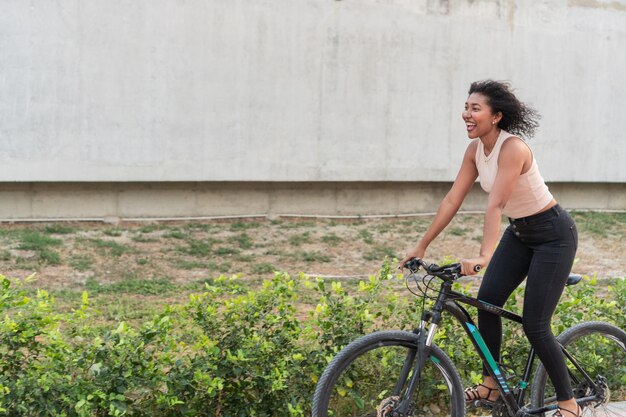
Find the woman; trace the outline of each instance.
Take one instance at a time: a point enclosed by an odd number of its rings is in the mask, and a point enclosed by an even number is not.
[[[563,355],[550,328],[550,321],[563,290],[573,262],[577,246],[577,233],[574,221],[557,203],[543,181],[530,148],[520,137],[533,135],[539,115],[516,98],[507,84],[490,80],[472,82],[462,115],[470,142],[466,150],[461,167],[452,187],[441,203],[432,223],[417,245],[408,252],[401,265],[411,258],[423,258],[428,246],[451,221],[477,178],[489,194],[484,223],[482,243],[478,257],[461,260],[463,274],[470,275],[476,265],[487,268],[477,298],[502,308],[512,291],[527,277],[523,310],[523,328],[531,344],[546,368],[556,390],[559,407],[555,417],[579,417],[581,410],[575,401]],[[499,362],[502,331],[501,318],[479,310],[478,319],[480,332],[494,358]],[[478,400],[495,401],[499,395],[495,382],[483,368],[484,382],[465,391],[466,402]],[[508,217],[510,223],[496,248],[502,214]]]

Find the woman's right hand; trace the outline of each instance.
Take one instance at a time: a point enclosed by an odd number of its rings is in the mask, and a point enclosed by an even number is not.
[[[407,251],[407,252],[404,259],[403,259],[398,267],[398,269],[402,270],[403,269],[406,262],[413,258],[422,259],[423,259],[425,253],[425,249],[421,248],[419,245],[415,247]]]

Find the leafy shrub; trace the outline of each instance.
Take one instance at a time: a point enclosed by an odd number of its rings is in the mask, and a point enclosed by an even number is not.
[[[380,273],[354,285],[301,276],[293,278],[279,272],[256,289],[235,277],[220,277],[207,282],[203,293],[192,296],[186,305],[166,308],[153,319],[135,328],[122,321],[109,328],[99,323],[85,292],[81,305],[71,312],[56,312],[54,300],[42,289],[31,295],[19,281],[0,277],[0,413],[10,416],[136,416],[287,417],[304,416],[310,414],[310,400],[318,378],[334,355],[345,345],[360,335],[379,329],[411,329],[419,322],[421,302],[404,291],[395,291],[397,280],[388,261]],[[607,287],[600,287],[592,277],[568,289],[554,319],[555,332],[585,319],[602,319],[626,328],[626,283],[618,281]],[[459,368],[466,382],[480,377],[480,363],[467,338],[459,337],[460,331],[451,319],[442,322],[436,341],[458,364],[468,364]],[[505,327],[504,361],[519,370],[527,345],[518,325]],[[523,287],[509,301],[506,308],[520,312]],[[303,307],[303,298],[314,300],[311,307]],[[457,290],[467,292],[473,289],[456,285]]]

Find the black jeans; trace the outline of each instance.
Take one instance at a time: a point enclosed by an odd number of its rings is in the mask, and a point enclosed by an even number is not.
[[[488,266],[478,294],[479,299],[500,307],[504,305],[509,296],[527,276],[523,308],[523,328],[525,333],[547,371],[556,391],[558,401],[571,399],[573,395],[563,354],[551,330],[551,319],[564,288],[572,266],[578,243],[576,224],[569,214],[558,205],[546,211],[523,219],[509,219],[510,223],[505,232]],[[496,361],[500,360],[502,325],[501,318],[480,310],[478,316],[479,330]]]

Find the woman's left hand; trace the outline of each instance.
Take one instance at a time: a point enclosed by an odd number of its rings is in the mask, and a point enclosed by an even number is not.
[[[462,269],[461,273],[464,275],[473,275],[477,272],[475,268],[478,266],[482,269],[487,265],[489,261],[488,257],[484,256],[480,256],[475,258],[465,259],[461,260]]]

